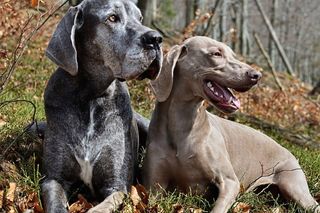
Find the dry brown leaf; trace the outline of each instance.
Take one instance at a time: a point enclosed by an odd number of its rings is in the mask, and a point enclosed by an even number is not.
[[[0,58],[7,58],[8,53],[6,52],[8,51],[4,50],[0,49]],[[1,38],[1,34],[4,34],[2,33],[1,32],[0,30],[0,36]]]
[[[34,7],[38,6],[39,1],[37,0],[31,0],[31,6]]]
[[[4,126],[4,124],[5,126],[7,122],[0,118],[0,128]]]
[[[40,203],[38,196],[36,192],[31,192],[33,193],[30,193],[26,196],[18,200],[17,205],[19,212],[26,212],[27,210],[31,210],[35,213],[43,213],[44,211],[41,206]]]
[[[0,190],[0,209],[4,208],[3,207],[4,194],[4,190]]]
[[[315,200],[319,203],[320,203],[320,193],[317,193],[315,196]]]
[[[176,213],[183,213],[184,211],[184,209],[182,205],[177,203],[178,204],[175,204],[171,207],[173,207],[173,212]]]
[[[138,184],[135,186],[139,195],[141,199],[144,204],[148,205],[149,199],[149,194],[143,185],[139,184]]]
[[[285,212],[283,208],[279,207],[275,207],[277,208],[273,208],[271,211],[271,213],[284,213]]]
[[[70,205],[69,209],[69,213],[84,213],[86,212],[94,206],[86,200],[80,193],[78,196],[78,201],[77,201],[71,205]]]
[[[132,210],[136,213],[145,212],[148,206],[148,203],[149,195],[145,188],[140,184],[135,185],[137,186],[131,186],[130,198],[132,202],[134,210]]]
[[[9,187],[7,192],[6,195],[6,208],[8,209],[7,212],[10,213],[15,213],[14,205],[15,193],[17,185],[16,183],[12,182],[10,184],[9,182]]]
[[[7,161],[5,161],[0,164],[0,170],[2,170],[4,174],[8,177],[12,178],[13,179],[17,179],[19,176],[18,171],[15,165]]]
[[[233,209],[233,213],[249,213],[251,208],[251,206],[245,203],[241,202],[237,202],[235,205],[235,208]]]
[[[190,211],[193,213],[201,213],[204,211],[202,209],[198,209],[190,208]]]
[[[132,202],[134,207],[138,205],[142,199],[141,198],[138,193],[138,191],[136,187],[135,186],[131,186],[130,198]]]

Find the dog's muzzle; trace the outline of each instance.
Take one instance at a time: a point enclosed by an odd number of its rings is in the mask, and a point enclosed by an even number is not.
[[[153,80],[157,77],[161,67],[161,46],[163,39],[161,35],[156,31],[148,31],[141,36],[141,43],[144,49],[149,50],[156,51],[156,56],[145,71],[137,77],[138,80],[142,80],[146,78]]]

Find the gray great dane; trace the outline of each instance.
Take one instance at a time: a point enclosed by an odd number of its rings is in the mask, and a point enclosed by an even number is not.
[[[219,194],[213,208],[212,213],[227,213],[235,200],[240,190],[241,184],[247,192],[259,186],[271,184],[276,185],[284,197],[295,201],[306,209],[315,209],[316,212],[320,212],[320,208],[310,193],[305,176],[297,160],[292,154],[269,137],[254,129],[219,117],[207,112],[202,100],[206,100],[221,111],[228,113],[236,111],[240,106],[240,102],[231,92],[228,87],[244,93],[255,85],[262,75],[246,64],[235,59],[233,51],[225,44],[206,37],[194,37],[187,40],[182,44],[174,46],[165,57],[162,69],[157,79],[151,83],[157,99],[156,106],[149,126],[147,154],[144,165],[144,182],[147,187],[156,187],[158,183],[164,189],[173,190],[177,189],[184,192],[191,190],[196,193],[212,196],[212,185],[218,188]]]
[[[119,0],[85,0],[76,7],[71,7],[58,25],[51,39],[46,52],[47,56],[60,67],[52,74],[45,91],[45,109],[47,121],[43,151],[44,170],[45,178],[41,186],[44,206],[46,212],[57,213],[68,212],[68,195],[72,185],[80,181],[86,184],[95,196],[103,202],[98,205],[89,212],[109,212],[117,207],[133,181],[138,151],[138,127],[147,128],[141,116],[132,112],[128,91],[124,80],[149,78],[154,79],[160,70],[162,62],[162,53],[161,46],[162,38],[160,34],[141,24],[142,18],[139,10],[133,1]]]

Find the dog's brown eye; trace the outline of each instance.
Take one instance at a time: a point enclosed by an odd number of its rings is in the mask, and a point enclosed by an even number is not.
[[[113,22],[114,23],[120,20],[119,19],[116,15],[112,15],[110,16],[106,19],[110,22]]]
[[[140,15],[139,20],[142,24],[143,19],[142,15],[141,17]]]

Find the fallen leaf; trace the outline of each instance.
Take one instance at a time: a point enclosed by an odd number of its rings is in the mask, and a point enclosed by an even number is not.
[[[6,194],[6,208],[9,210],[6,212],[11,213],[15,213],[14,205],[15,193],[17,185],[16,183],[12,182],[10,183],[9,184],[9,188]]]
[[[191,208],[190,211],[193,213],[202,213],[204,211],[201,209],[195,209]]]
[[[4,208],[3,207],[4,191],[5,190],[1,190],[0,193],[0,209]]]
[[[138,193],[138,191],[136,187],[135,186],[131,186],[130,198],[133,204],[133,206],[137,206],[142,199],[141,198]]]
[[[38,2],[39,4],[38,0],[31,0],[31,6],[34,7],[38,6]]]
[[[320,203],[320,193],[317,193],[315,196],[315,200],[319,203]]]
[[[149,194],[143,185],[139,184],[138,184],[135,186],[139,195],[141,199],[144,204],[148,205],[149,198]]]
[[[175,204],[171,207],[173,207],[173,212],[176,213],[183,213],[184,211],[184,209],[182,205],[177,203],[178,204]]]
[[[284,213],[285,211],[280,207],[275,207],[277,208],[273,208],[271,211],[271,213]]]
[[[77,201],[71,205],[70,205],[69,209],[69,213],[84,213],[86,212],[94,206],[86,200],[80,193],[78,196],[78,201]]]
[[[7,56],[7,51],[1,49],[0,52],[0,58],[6,58]],[[0,38],[1,36],[1,30],[0,32]]]
[[[38,196],[36,192],[31,192],[33,193],[30,193],[26,196],[22,198],[20,198],[17,202],[16,201],[19,212],[30,212],[30,211],[34,213],[43,213],[44,211],[41,206],[40,203]]]
[[[232,212],[235,213],[249,213],[251,208],[251,206],[245,203],[241,202],[237,202],[235,205],[235,206]]]
[[[0,118],[0,128],[4,126],[4,124],[5,126],[7,122]]]
[[[10,161],[5,161],[0,164],[0,170],[3,171],[3,175],[4,173],[7,177],[11,177],[10,178],[15,180],[18,179],[19,175],[18,171],[15,165],[9,162]]]

